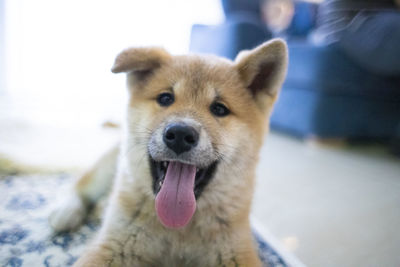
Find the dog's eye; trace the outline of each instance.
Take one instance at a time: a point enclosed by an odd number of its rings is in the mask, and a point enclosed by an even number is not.
[[[221,117],[226,116],[230,114],[230,110],[224,105],[222,103],[214,102],[215,103],[211,104],[210,109],[211,113],[215,115],[216,116]]]
[[[170,106],[174,101],[174,95],[170,93],[166,92],[165,92],[158,95],[157,100],[158,104],[162,106]]]

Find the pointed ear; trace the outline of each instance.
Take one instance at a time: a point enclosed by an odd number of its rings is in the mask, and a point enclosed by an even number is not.
[[[136,74],[141,75],[145,75],[151,73],[151,71],[159,67],[170,59],[171,55],[165,50],[161,48],[153,47],[148,48],[130,48],[123,51],[116,57],[115,62],[111,70],[114,73],[127,72]]]
[[[286,43],[280,39],[274,39],[259,46],[252,50],[240,52],[235,61],[237,69],[242,80],[249,91],[250,91],[258,105],[263,109],[270,103],[275,100],[286,75],[288,56]]]

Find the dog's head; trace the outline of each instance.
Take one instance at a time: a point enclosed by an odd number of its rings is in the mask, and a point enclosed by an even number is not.
[[[220,58],[191,55],[183,56],[173,56],[161,48],[134,48],[125,50],[119,54],[112,69],[113,73],[126,72],[128,77],[128,86],[130,94],[126,144],[126,152],[131,159],[129,165],[133,165],[132,172],[138,172],[139,166],[143,166],[150,171],[138,178],[151,194],[155,196],[157,215],[166,227],[177,228],[187,225],[196,210],[196,198],[200,202],[202,198],[215,198],[215,201],[221,201],[232,193],[234,197],[240,198],[244,188],[251,188],[255,164],[265,131],[268,125],[268,117],[284,78],[287,66],[287,51],[285,43],[280,40],[272,40],[252,50],[240,53],[234,62]]]

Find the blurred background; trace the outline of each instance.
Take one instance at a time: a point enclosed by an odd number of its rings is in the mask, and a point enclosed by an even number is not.
[[[5,174],[60,172],[80,173],[119,139],[120,131],[115,125],[122,121],[126,99],[124,75],[112,75],[110,71],[115,55],[122,49],[131,46],[162,46],[176,55],[190,52],[215,54],[232,60],[241,49],[249,49],[274,37],[284,38],[288,42],[290,57],[289,71],[271,119],[271,132],[262,150],[253,215],[284,247],[307,266],[400,266],[400,229],[400,63],[400,19],[399,2],[394,0],[212,0],[128,1],[0,0],[0,171]]]

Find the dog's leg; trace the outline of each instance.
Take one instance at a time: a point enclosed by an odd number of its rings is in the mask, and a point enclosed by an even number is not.
[[[241,266],[245,267],[247,266],[256,267],[260,267],[262,266],[260,260],[260,259],[257,254],[254,251],[248,252],[246,256],[245,254],[244,257],[234,265],[231,266]],[[227,264],[226,266],[228,266]]]
[[[249,253],[245,255],[241,254],[240,257],[233,257],[226,259],[221,262],[220,262],[218,266],[233,267],[239,267],[237,266],[244,267],[260,267],[262,266],[259,258],[255,253],[249,252]]]
[[[92,168],[77,180],[72,189],[69,197],[66,198],[61,205],[52,212],[49,218],[49,222],[53,229],[58,232],[63,231],[72,230],[81,225],[87,214],[88,208],[89,206],[94,204],[106,193],[111,190],[113,180],[116,170],[116,163],[119,152],[119,146],[116,146],[102,157],[98,161]]]
[[[225,241],[217,247],[224,248],[219,252],[218,261],[219,262],[218,266],[224,266],[228,267],[232,266],[249,267],[260,267],[266,265],[262,265],[253,239],[251,233],[250,228],[246,226],[246,229],[236,229],[237,232],[241,232],[240,236],[231,237],[233,238],[228,242]],[[229,243],[233,246],[229,246],[225,247],[223,246]]]
[[[122,263],[118,256],[116,258],[115,254],[112,249],[105,246],[97,246],[91,248],[87,251],[79,258],[77,262],[74,263],[73,267],[115,267],[119,266],[118,267],[122,266]]]
[[[160,266],[152,263],[143,261],[141,257],[135,256],[137,257],[132,256],[128,258],[123,256],[123,252],[115,249],[108,245],[104,244],[92,248],[87,251],[74,263],[73,267],[116,267],[131,266],[135,267],[148,266]]]

